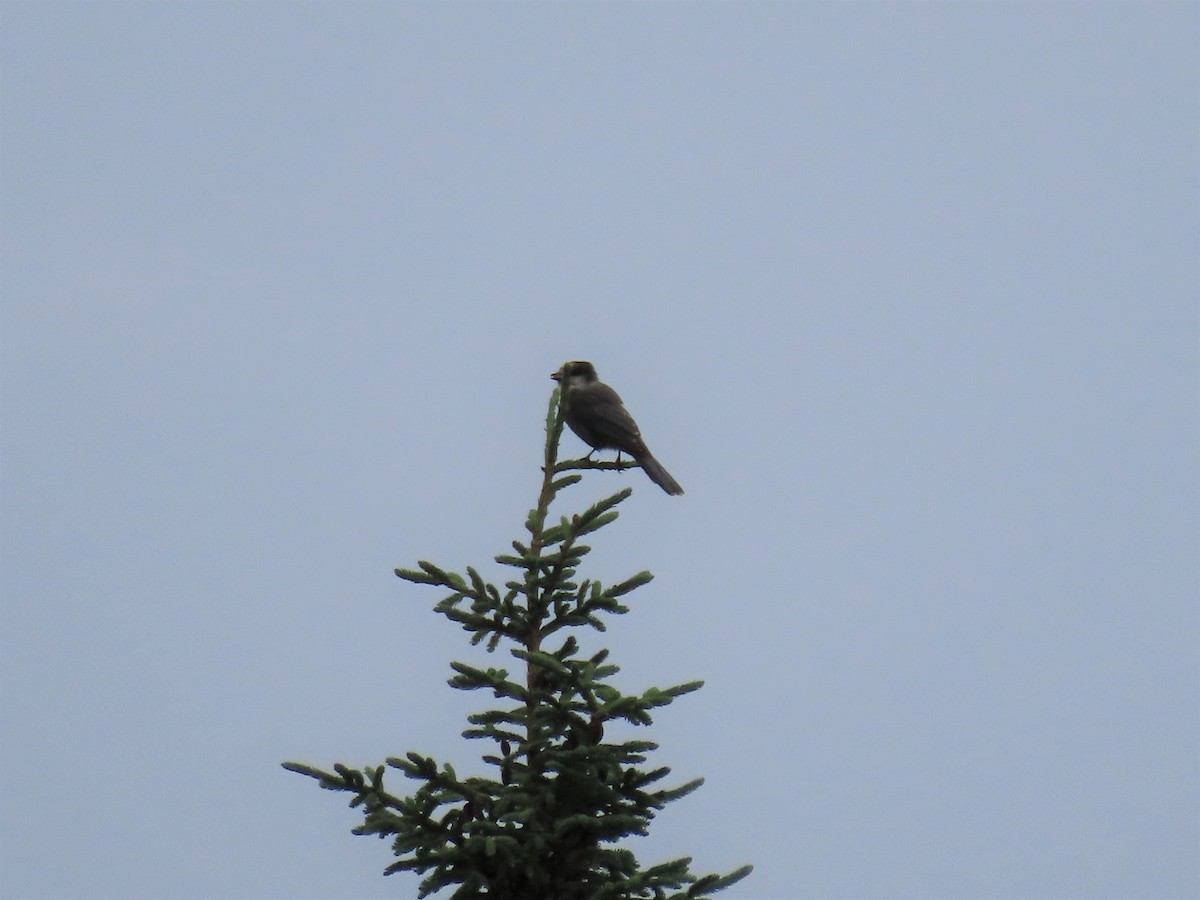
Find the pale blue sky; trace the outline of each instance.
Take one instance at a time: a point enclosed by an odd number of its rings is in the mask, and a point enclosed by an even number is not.
[[[414,897],[415,878],[384,879],[388,845],[348,834],[358,815],[278,762],[373,764],[414,748],[471,771],[482,748],[458,734],[485,699],[450,691],[448,661],[483,657],[430,608],[440,595],[399,582],[391,569],[423,559],[495,570],[534,500],[549,373],[567,358],[589,358],[619,391],[687,495],[670,499],[637,474],[589,473],[564,510],[632,483],[622,518],[595,541],[594,575],[611,581],[648,567],[658,576],[603,637],[629,690],[702,677],[708,687],[663,711],[652,733],[678,781],[705,775],[704,789],[666,810],[635,849],[647,864],[687,852],[703,872],[756,864],[730,899],[934,900],[1200,897],[1200,367],[1200,8],[1191,3],[570,3],[6,3],[0,9],[2,652],[0,894],[13,898]]]

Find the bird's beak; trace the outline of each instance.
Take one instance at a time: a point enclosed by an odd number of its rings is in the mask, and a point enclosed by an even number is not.
[[[562,373],[560,368],[560,370],[552,373],[550,377],[554,380],[559,381],[561,378]]]

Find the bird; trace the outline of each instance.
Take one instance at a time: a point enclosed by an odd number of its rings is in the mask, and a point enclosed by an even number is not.
[[[641,466],[649,478],[669,495],[682,495],[684,490],[650,452],[641,436],[640,429],[615,390],[599,380],[595,367],[591,362],[577,360],[564,363],[551,377],[562,385],[564,418],[567,424],[576,435],[595,450],[614,449],[628,454]]]

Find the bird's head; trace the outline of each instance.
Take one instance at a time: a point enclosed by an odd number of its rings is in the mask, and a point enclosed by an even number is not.
[[[564,363],[559,370],[552,374],[552,378],[567,387],[576,387],[596,382],[598,378],[595,368],[591,362],[575,360]]]

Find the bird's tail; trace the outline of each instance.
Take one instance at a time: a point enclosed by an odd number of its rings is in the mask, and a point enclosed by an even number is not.
[[[682,495],[684,490],[648,450],[639,456],[637,460],[649,478],[669,495]]]

